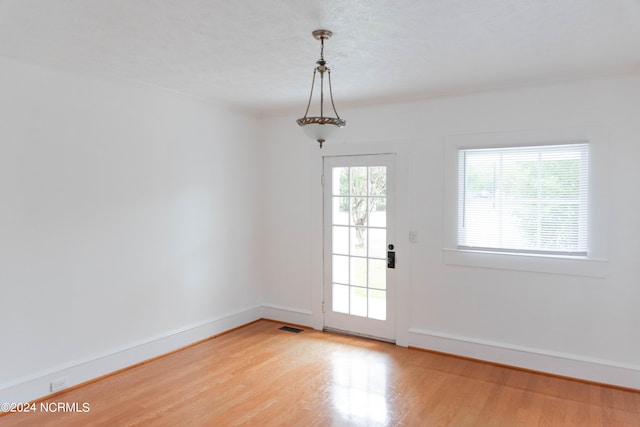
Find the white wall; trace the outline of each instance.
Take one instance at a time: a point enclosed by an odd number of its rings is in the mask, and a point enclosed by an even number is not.
[[[399,263],[404,259],[405,279],[401,286],[407,291],[399,312],[407,318],[398,331],[400,341],[407,344],[576,377],[640,388],[640,341],[637,328],[640,323],[640,230],[639,225],[640,193],[634,189],[640,179],[640,119],[640,76],[621,77],[472,94],[403,104],[341,110],[341,116],[350,121],[339,140],[326,143],[327,152],[370,152],[384,146],[408,159],[401,188],[408,208],[399,215],[409,223],[403,233],[410,229],[418,231],[418,243],[409,245],[406,233],[400,236]],[[448,135],[528,130],[532,131],[589,127],[605,129],[608,160],[608,206],[604,206],[607,243],[606,278],[600,278],[448,265],[443,262],[444,190],[443,145]],[[322,324],[317,299],[321,299],[321,224],[318,185],[322,152],[297,129],[291,115],[262,122],[268,139],[265,185],[272,197],[265,207],[265,305],[272,308],[272,316],[317,326]]]
[[[259,231],[256,214],[262,202],[258,187],[261,143],[257,143],[256,120],[181,95],[126,82],[106,81],[7,60],[0,60],[0,334],[0,401],[19,401],[48,394],[50,381],[65,377],[69,386],[145,359],[260,317],[261,279],[256,268]]]

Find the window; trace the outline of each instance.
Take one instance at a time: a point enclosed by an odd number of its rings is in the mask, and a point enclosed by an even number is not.
[[[524,146],[500,148],[458,149],[458,207],[457,248],[462,249],[569,256],[586,256],[588,249],[588,187],[589,143],[572,143],[559,145]]]
[[[444,163],[443,260],[446,265],[602,278],[606,277],[608,269],[607,255],[609,198],[611,193],[608,169],[611,134],[607,127],[588,127],[520,130],[500,132],[450,135],[444,138]]]

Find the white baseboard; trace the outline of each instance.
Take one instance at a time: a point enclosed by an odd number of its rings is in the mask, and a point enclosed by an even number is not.
[[[43,372],[39,372],[11,383],[0,385],[0,402],[29,402],[51,394],[50,383],[61,378],[67,378],[67,388],[170,352],[193,343],[262,318],[262,311],[261,306],[251,307],[167,332],[121,348],[113,349],[90,359],[74,361],[65,366],[54,368]]]
[[[640,390],[640,365],[624,364],[611,361],[537,349],[440,333],[412,328],[409,332],[409,346],[429,350],[481,360],[536,371],[572,378]]]
[[[262,317],[266,319],[276,320],[285,323],[290,323],[303,326],[312,327],[313,323],[312,315],[311,311],[288,307],[270,304],[262,304]]]

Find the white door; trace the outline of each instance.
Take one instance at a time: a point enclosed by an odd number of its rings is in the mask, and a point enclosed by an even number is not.
[[[391,154],[379,155],[324,157],[324,323],[325,329],[342,331],[391,341],[395,341],[394,265],[388,265],[388,256],[396,257],[393,245],[394,239],[395,199],[394,194],[395,156]]]

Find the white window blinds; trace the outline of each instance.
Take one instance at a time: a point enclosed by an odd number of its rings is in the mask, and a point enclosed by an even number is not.
[[[572,144],[484,149],[459,149],[458,157],[458,248],[494,251],[583,256],[587,255],[588,229],[588,169],[589,145],[585,143],[570,143]]]

